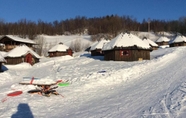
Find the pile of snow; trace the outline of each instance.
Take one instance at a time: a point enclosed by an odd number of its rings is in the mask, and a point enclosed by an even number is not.
[[[3,55],[0,53],[0,62],[6,62],[6,60],[5,60]]]

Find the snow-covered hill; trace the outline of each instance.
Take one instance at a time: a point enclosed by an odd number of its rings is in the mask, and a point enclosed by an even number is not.
[[[0,96],[1,99],[5,98],[7,93],[18,90],[24,91],[21,95],[9,98],[4,102],[0,103],[0,118],[19,118],[17,117],[39,118],[99,118],[103,117],[108,118],[140,118],[138,117],[147,118],[183,118],[186,114],[186,109],[185,105],[186,101],[186,68],[185,64],[186,52],[186,47],[177,47],[175,48],[169,48],[161,49],[151,52],[151,60],[138,61],[134,62],[104,61],[102,56],[95,57],[91,57],[89,52],[85,52],[75,57],[68,56],[52,58],[43,58],[40,63],[31,66],[25,63],[12,66],[10,65],[4,65],[8,70],[0,74],[1,77],[0,82],[0,87],[1,91]],[[46,97],[35,94],[31,95],[26,92],[36,87],[32,85],[19,85],[18,83],[22,81],[23,77],[36,77],[42,79],[50,79],[55,81],[59,79],[66,81],[68,80],[71,84],[65,87],[58,87],[57,91],[65,97],[57,96]]]

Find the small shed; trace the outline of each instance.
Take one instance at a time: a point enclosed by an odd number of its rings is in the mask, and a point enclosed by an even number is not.
[[[71,50],[68,46],[67,46],[62,43],[60,43],[58,44],[53,47],[48,51],[49,55],[49,57],[53,57],[62,56],[68,55],[72,56],[73,54],[72,48]]]
[[[158,44],[157,44],[151,40],[145,37],[143,39],[144,42],[150,46],[152,46],[150,47],[154,50],[157,50],[159,48]]]
[[[6,61],[0,52],[0,72],[3,72],[2,67],[2,63],[5,63]]]
[[[170,39],[164,36],[162,36],[155,41],[157,45],[158,44],[160,46],[170,45],[169,44]]]
[[[23,46],[18,46],[10,51],[9,51],[5,57],[5,58],[7,62],[7,64],[13,64],[11,65],[22,63],[24,62],[29,63],[32,65],[39,62],[39,60],[41,57],[35,52],[31,49],[25,45],[21,45]]]
[[[102,50],[103,46],[104,45],[109,42],[109,40],[105,40],[103,37],[102,39],[93,45],[92,45],[90,49],[91,51],[91,56],[103,56],[104,54]]]
[[[152,51],[152,48],[147,44],[142,41],[143,40],[134,35],[129,33],[124,33],[126,34],[121,33],[113,39],[108,43],[105,45],[104,45],[102,50],[104,51],[104,60],[124,61],[131,61],[146,60],[150,60],[150,51]]]
[[[0,48],[4,49],[1,51],[6,51],[7,52],[11,50],[17,46],[21,45],[25,45],[31,48],[32,49],[33,49],[33,45],[37,44],[32,40],[28,39],[29,38],[24,39],[17,36],[11,35],[6,35],[0,38],[0,44],[4,44],[2,45],[0,45],[1,46],[5,46]]]
[[[171,41],[170,42],[169,46],[170,44],[170,47],[185,46],[186,46],[186,37],[182,35],[178,35]]]

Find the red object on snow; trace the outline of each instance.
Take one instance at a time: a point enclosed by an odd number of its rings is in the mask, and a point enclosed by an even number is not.
[[[34,80],[34,78],[33,76],[30,82],[30,84],[32,84]]]
[[[62,82],[62,80],[57,80],[56,83],[58,83]]]
[[[22,91],[15,91],[10,93],[9,94],[8,92],[7,97],[4,98],[0,101],[3,102],[4,102],[11,97],[17,96],[23,93]]]
[[[15,96],[19,95],[23,93],[22,91],[14,91],[16,92],[12,92],[8,94],[6,95],[8,96]]]

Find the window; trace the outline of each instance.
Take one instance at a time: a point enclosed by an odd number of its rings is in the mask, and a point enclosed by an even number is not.
[[[120,56],[129,56],[129,50],[121,50],[120,52]]]

